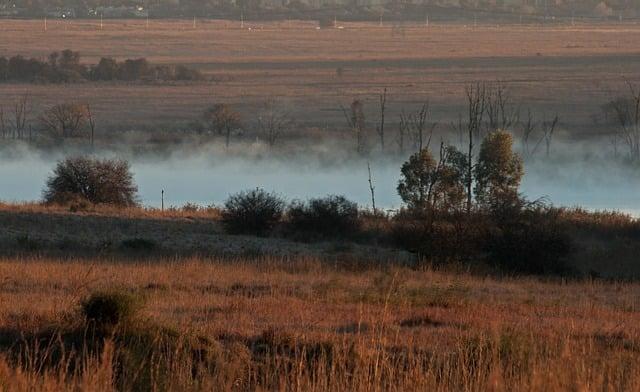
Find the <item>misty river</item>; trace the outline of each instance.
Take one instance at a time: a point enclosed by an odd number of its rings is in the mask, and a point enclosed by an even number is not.
[[[180,206],[188,202],[204,205],[221,204],[229,194],[242,190],[260,187],[277,193],[289,200],[323,196],[329,194],[342,194],[364,206],[371,205],[366,162],[325,165],[317,163],[293,163],[280,160],[230,158],[219,160],[197,156],[185,156],[166,160],[154,159],[131,160],[131,165],[139,191],[140,200],[144,206],[160,207],[161,189],[165,189],[165,206]],[[545,197],[549,202],[559,206],[580,206],[593,210],[616,210],[636,215],[640,212],[640,179],[620,168],[604,167],[600,164],[586,165],[582,162],[562,165],[541,162],[527,165],[521,191],[530,199]],[[0,160],[0,200],[11,202],[35,201],[40,199],[43,186],[57,159],[35,156]],[[395,190],[399,177],[400,162],[371,163],[377,206],[387,209],[399,208],[400,201]]]

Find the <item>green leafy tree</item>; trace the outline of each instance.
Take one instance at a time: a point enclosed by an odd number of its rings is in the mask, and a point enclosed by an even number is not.
[[[475,170],[476,183],[475,188],[476,199],[481,206],[488,207],[504,204],[510,204],[518,200],[518,191],[524,172],[522,160],[518,154],[513,151],[513,136],[505,131],[498,130],[489,134],[482,142]]]
[[[408,161],[404,163],[401,169],[401,179],[398,185],[397,190],[401,198],[411,210],[424,212],[447,211],[458,208],[463,206],[466,195],[465,189],[466,167],[466,155],[451,146],[440,145],[440,158],[437,162],[429,151],[425,148],[411,156]]]
[[[467,193],[465,186],[467,179],[467,155],[452,146],[441,147],[441,161],[438,172],[438,180],[435,193],[438,208],[449,211],[464,208]]]
[[[437,163],[430,152],[426,148],[410,156],[408,161],[403,164],[401,168],[401,178],[397,187],[398,194],[410,210],[423,211],[427,210],[429,206],[430,192],[436,181],[436,173]]]

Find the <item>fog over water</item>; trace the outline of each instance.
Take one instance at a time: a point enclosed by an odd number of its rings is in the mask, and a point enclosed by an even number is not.
[[[230,193],[258,187],[277,192],[288,200],[323,196],[329,194],[342,194],[362,205],[369,206],[371,202],[368,185],[367,162],[363,160],[327,162],[248,157],[230,157],[226,155],[180,153],[167,158],[130,158],[141,201],[145,206],[160,207],[161,190],[165,189],[165,206],[180,206],[188,202],[206,205],[222,203]],[[530,200],[545,196],[549,202],[559,206],[581,206],[589,209],[614,210],[640,215],[640,176],[632,168],[597,158],[575,157],[558,162],[541,159],[525,162],[525,175],[521,190]],[[39,200],[45,182],[59,156],[25,153],[0,156],[0,200],[14,202]],[[400,160],[371,160],[377,206],[389,209],[397,208],[401,204],[395,189],[399,178]]]

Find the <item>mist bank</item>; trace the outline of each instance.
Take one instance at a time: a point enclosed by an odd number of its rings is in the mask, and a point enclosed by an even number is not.
[[[396,190],[401,164],[407,157],[372,156],[367,159],[350,157],[341,153],[338,146],[323,145],[306,155],[284,155],[270,154],[262,146],[246,144],[227,150],[217,145],[201,146],[196,149],[181,148],[166,154],[133,154],[111,150],[95,152],[99,157],[122,158],[129,160],[139,191],[140,202],[145,206],[160,207],[162,189],[164,193],[165,207],[195,203],[204,206],[222,204],[230,193],[258,187],[273,191],[290,200],[324,196],[328,194],[341,194],[363,206],[371,206],[367,164],[370,163],[377,207],[392,210],[399,208],[402,204]],[[557,206],[582,207],[591,210],[614,210],[640,217],[640,177],[637,168],[605,155],[596,154],[586,146],[558,143],[550,157],[542,154],[525,159],[525,174],[521,190],[526,197],[533,200],[541,198]],[[11,202],[40,201],[42,189],[56,162],[66,156],[77,155],[82,151],[70,150],[44,153],[25,146],[18,148],[0,150],[0,200]]]

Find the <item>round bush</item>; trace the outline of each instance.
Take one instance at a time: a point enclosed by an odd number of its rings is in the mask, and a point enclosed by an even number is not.
[[[287,213],[289,226],[294,231],[319,235],[326,237],[342,236],[352,234],[358,231],[360,225],[359,220],[358,205],[354,202],[350,201],[343,196],[335,195],[330,195],[323,198],[312,199],[305,203],[298,201],[294,202],[290,205]]]
[[[52,174],[48,179],[43,194],[44,202],[49,203],[66,204],[82,199],[95,204],[110,204],[118,206],[132,206],[137,204],[136,198],[137,187],[134,183],[128,162],[121,160],[103,160],[85,157],[74,157],[58,162]]]
[[[222,222],[227,232],[233,234],[252,234],[262,236],[268,234],[281,219],[284,208],[284,201],[274,193],[269,193],[262,189],[258,188],[250,191],[243,191],[230,196],[224,204],[224,208],[222,212]]]
[[[104,327],[110,327],[130,322],[134,318],[140,307],[141,303],[140,299],[136,296],[124,291],[106,291],[95,293],[89,296],[82,304],[82,312],[87,322],[94,322],[97,326]]]

